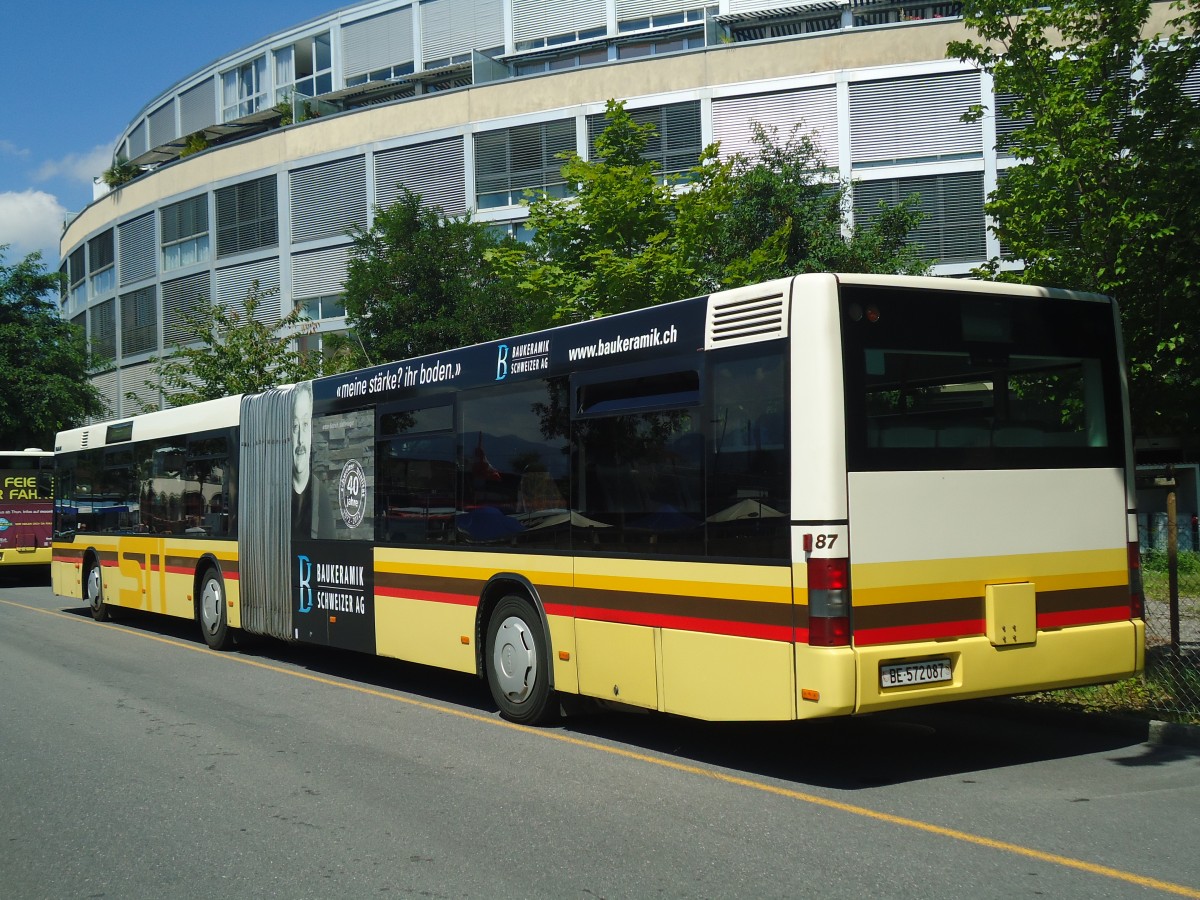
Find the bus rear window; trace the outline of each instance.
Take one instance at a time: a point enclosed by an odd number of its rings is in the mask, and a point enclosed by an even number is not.
[[[920,292],[848,287],[843,291],[842,306],[849,464],[854,470],[1119,466],[1123,463],[1122,417],[1112,307],[1099,302],[981,296],[968,293],[933,297]]]

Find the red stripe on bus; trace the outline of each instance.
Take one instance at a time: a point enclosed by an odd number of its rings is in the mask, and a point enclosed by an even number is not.
[[[409,589],[402,587],[381,587],[377,585],[375,589],[375,595],[403,599],[412,599],[430,602],[447,603],[452,605],[477,606],[478,598],[472,595]],[[543,608],[548,615],[570,616],[574,615],[575,607],[569,604],[547,603],[543,602]]]
[[[409,589],[400,587],[396,588],[376,586],[375,595],[391,597],[399,599],[412,599],[456,605],[477,606],[478,598],[472,595]]]
[[[1042,613],[1037,616],[1037,625],[1039,629],[1046,628],[1056,628],[1092,624],[1097,624],[1124,621],[1129,619],[1130,615],[1129,605],[1124,606],[1062,611],[1058,612]]]
[[[854,629],[852,639],[855,645],[872,645],[980,635],[986,632],[986,623],[981,618],[954,622],[933,623],[872,629]]]

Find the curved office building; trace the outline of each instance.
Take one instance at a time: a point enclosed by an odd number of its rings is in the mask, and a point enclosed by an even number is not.
[[[519,231],[525,213],[519,202],[526,188],[563,189],[556,154],[570,148],[586,156],[610,97],[659,129],[652,153],[667,172],[690,168],[703,146],[717,140],[726,155],[750,147],[753,123],[811,130],[828,163],[856,182],[855,215],[871,216],[881,201],[919,192],[926,219],[915,236],[938,274],[960,274],[1000,251],[983,215],[983,199],[1009,160],[995,153],[996,121],[991,115],[967,125],[960,118],[970,105],[993,102],[990,79],[945,54],[947,42],[965,35],[958,3],[879,0],[724,0],[709,6],[690,0],[369,0],[283,30],[232,53],[154,96],[129,124],[113,154],[144,167],[144,175],[98,198],[66,227],[60,248],[68,283],[62,312],[85,327],[95,352],[115,362],[98,380],[113,416],[141,411],[125,394],[156,404],[162,399],[146,387],[154,358],[186,337],[185,316],[200,301],[238,302],[255,281],[268,296],[257,312],[267,321],[300,304],[313,320],[297,340],[319,343],[322,333],[346,328],[340,298],[352,226],[369,226],[376,207],[391,204],[403,183],[451,215],[470,210],[479,219]]]

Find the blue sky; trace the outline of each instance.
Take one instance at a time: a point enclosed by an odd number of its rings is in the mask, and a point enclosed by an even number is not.
[[[93,179],[110,165],[116,139],[141,109],[168,87],[219,58],[281,30],[348,5],[348,0],[209,0],[200,4],[141,0],[0,0],[0,31],[6,38],[0,66],[5,105],[0,120],[0,244],[11,244],[3,258],[11,266],[33,250],[41,250],[48,270],[58,268],[58,239],[64,220],[83,209],[93,199]]]

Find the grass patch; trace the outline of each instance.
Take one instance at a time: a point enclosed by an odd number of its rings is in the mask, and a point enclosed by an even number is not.
[[[1141,675],[1114,683],[1029,694],[1022,698],[1030,702],[1066,707],[1085,712],[1116,714],[1188,724],[1200,724],[1200,708],[1194,699],[1200,696],[1200,671],[1177,663],[1175,668],[1163,664],[1148,663],[1147,671]]]

